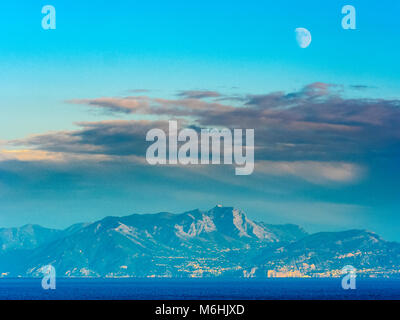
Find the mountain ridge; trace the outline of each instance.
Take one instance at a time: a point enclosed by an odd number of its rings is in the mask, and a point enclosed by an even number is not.
[[[63,230],[44,228],[36,225],[0,229],[0,276],[22,276],[35,277],[41,275],[41,267],[50,263],[56,268],[58,276],[73,277],[213,277],[219,276],[238,277],[295,276],[336,276],[345,263],[362,270],[364,276],[398,276],[400,261],[400,243],[386,241],[371,231],[357,229],[335,232],[321,232],[310,234],[300,227],[293,224],[274,225],[250,220],[244,211],[230,207],[217,206],[207,211],[196,209],[177,214],[162,212],[151,214],[133,214],[125,216],[108,216],[95,222],[75,224]]]

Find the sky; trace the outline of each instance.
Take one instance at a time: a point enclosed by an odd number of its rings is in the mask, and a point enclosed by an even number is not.
[[[208,1],[78,1],[52,0],[48,2],[15,0],[0,3],[0,228],[35,223],[50,227],[64,228],[73,223],[100,219],[106,216],[165,211],[182,212],[197,208],[206,210],[218,204],[237,207],[244,210],[250,218],[271,223],[297,223],[310,232],[363,228],[376,232],[386,239],[400,241],[399,193],[400,187],[399,153],[400,137],[400,41],[400,3],[392,1]],[[151,166],[143,160],[149,143],[145,141],[146,132],[152,128],[164,127],[170,119],[179,119],[182,126],[241,128],[254,128],[256,169],[251,176],[235,176],[232,166]],[[56,10],[56,30],[42,29],[42,6],[52,4]],[[356,30],[342,29],[342,6],[352,4],[356,10]],[[294,30],[299,27],[307,28],[313,37],[310,46],[304,49],[298,47]]]

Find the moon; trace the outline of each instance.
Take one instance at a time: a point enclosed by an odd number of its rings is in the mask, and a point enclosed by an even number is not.
[[[296,28],[295,31],[296,35],[296,39],[298,44],[301,48],[307,48],[310,44],[312,40],[311,34],[307,29],[303,28]]]

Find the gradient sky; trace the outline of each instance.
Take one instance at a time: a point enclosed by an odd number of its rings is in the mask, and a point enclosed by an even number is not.
[[[8,227],[32,223],[61,228],[80,221],[91,221],[110,215],[165,211],[180,212],[196,208],[208,209],[218,203],[242,208],[252,218],[273,223],[298,223],[310,231],[367,228],[390,240],[400,240],[399,102],[400,98],[400,3],[388,0],[374,1],[177,1],[16,1],[0,4],[0,197],[0,226]],[[161,122],[178,117],[181,107],[186,108],[197,125],[256,128],[256,172],[250,177],[237,177],[228,167],[151,167],[137,160],[145,155],[145,131]],[[41,7],[47,4],[54,5],[57,13],[57,30],[41,29]],[[357,13],[357,30],[341,29],[341,7],[347,4],[355,6]],[[298,27],[308,28],[313,38],[310,48],[300,49],[296,44],[294,30]],[[151,105],[136,109],[128,106],[137,101]],[[208,115],[197,111],[192,106],[200,103]],[[193,91],[209,92],[207,97],[196,97]],[[163,110],[162,116],[152,108],[153,103]]]

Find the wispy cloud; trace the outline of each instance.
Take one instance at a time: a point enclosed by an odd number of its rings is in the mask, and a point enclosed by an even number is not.
[[[316,184],[333,183],[352,183],[362,178],[365,170],[362,166],[353,163],[343,162],[329,162],[307,161],[259,161],[256,168],[258,173],[270,175],[280,176],[284,175],[289,176],[293,176]]]
[[[193,99],[214,98],[219,97],[222,95],[220,93],[215,91],[201,90],[188,90],[186,91],[182,91],[178,93],[178,97],[179,96],[186,98]]]

